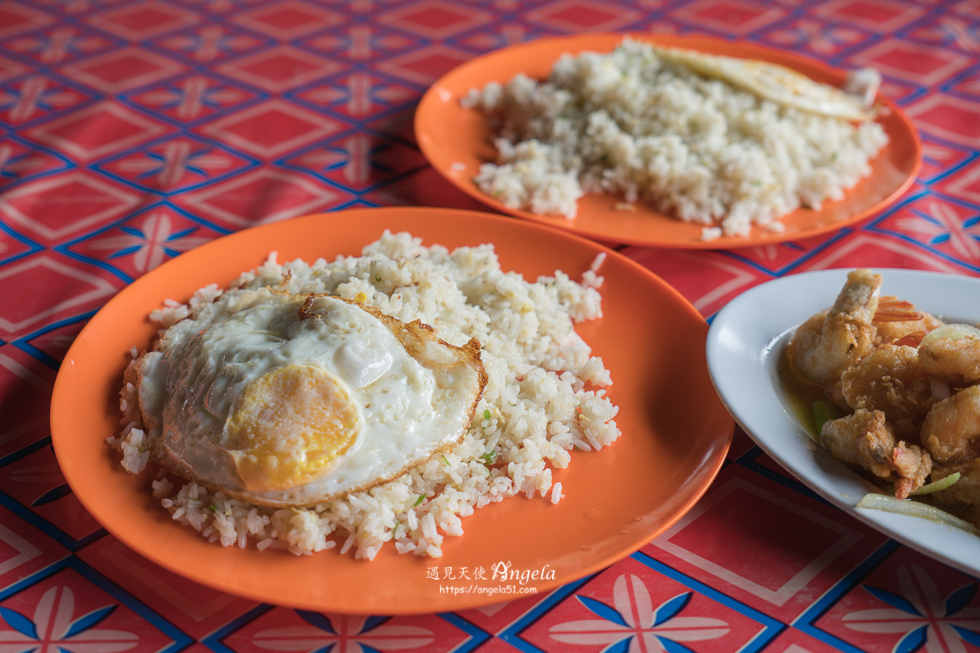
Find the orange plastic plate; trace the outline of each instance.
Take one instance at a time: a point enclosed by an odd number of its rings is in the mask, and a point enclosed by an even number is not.
[[[452,70],[434,84],[422,98],[414,120],[418,145],[433,167],[456,186],[479,201],[499,211],[608,242],[676,248],[705,249],[727,249],[793,240],[826,233],[867,219],[896,200],[911,186],[921,165],[921,144],[912,122],[893,102],[881,96],[883,107],[877,118],[891,140],[872,162],[872,174],[847,192],[842,200],[824,203],[820,211],[801,208],[782,218],[786,229],[779,233],[754,228],[747,237],[722,237],[708,242],[701,239],[701,228],[638,204],[635,211],[614,208],[622,200],[612,195],[590,194],[579,200],[578,215],[570,221],[561,216],[545,216],[510,208],[482,193],[472,181],[482,163],[495,160],[496,155],[486,123],[478,110],[462,108],[459,101],[470,89],[481,88],[491,81],[506,82],[520,72],[536,79],[545,79],[555,61],[564,53],[577,54],[584,51],[609,52],[626,36],[664,46],[680,47],[715,54],[769,61],[797,70],[820,82],[840,86],[847,73],[799,56],[746,43],[734,43],[711,37],[638,34],[593,34],[543,39],[489,53]]]
[[[442,588],[467,584],[430,578],[430,568],[485,569],[485,589],[510,585],[491,578],[491,567],[508,561],[513,571],[539,572],[523,586],[543,591],[593,573],[646,544],[690,509],[715,477],[729,446],[734,424],[710,384],[705,357],[706,322],[682,296],[645,268],[620,255],[572,234],[527,222],[475,212],[417,208],[355,209],[305,217],[235,233],[183,254],[136,280],[110,301],[82,330],[65,358],[56,380],[51,410],[52,442],[66,479],[81,502],[108,531],[142,555],[172,571],[209,586],[265,602],[327,612],[397,614],[455,610],[517,598],[491,589],[454,594]],[[601,268],[604,317],[579,326],[579,332],[603,358],[615,381],[608,394],[621,409],[616,419],[624,434],[613,446],[597,452],[574,452],[569,468],[554,473],[566,496],[559,504],[520,496],[481,509],[463,521],[464,536],[447,539],[440,560],[399,554],[386,546],[371,563],[331,550],[300,558],[285,552],[220,547],[174,521],[151,495],[152,471],[137,476],[125,472],[105,440],[119,429],[118,391],[130,347],[149,348],[156,332],[146,316],[168,298],[185,302],[196,289],[210,283],[224,285],[263,262],[274,249],[280,261],[360,254],[362,247],[380,237],[385,229],[403,231],[450,248],[493,242],[505,270],[515,270],[532,279],[562,270],[578,279],[601,251],[609,255]]]

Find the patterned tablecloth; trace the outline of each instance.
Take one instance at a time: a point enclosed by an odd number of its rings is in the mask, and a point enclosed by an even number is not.
[[[397,617],[314,614],[248,600],[196,585],[145,561],[110,535],[82,508],[64,481],[51,446],[48,411],[58,366],[81,327],[121,288],[174,256],[233,231],[314,212],[369,206],[408,205],[483,208],[443,180],[426,162],[413,139],[412,118],[421,94],[444,72],[482,53],[535,38],[589,31],[700,33],[788,50],[844,68],[873,66],[884,74],[883,90],[911,116],[924,142],[924,163],[916,182],[899,201],[854,228],[794,242],[724,251],[685,251],[620,245],[618,249],[676,287],[708,319],[739,293],[777,276],[831,267],[899,267],[977,276],[980,268],[980,3],[968,0],[780,0],[697,0],[693,2],[586,0],[354,0],[350,2],[302,0],[7,0],[0,3],[0,652],[165,650],[676,651],[964,651],[980,649],[979,581],[896,543],[815,497],[737,430],[725,466],[690,519],[604,571],[557,590],[462,612]]]

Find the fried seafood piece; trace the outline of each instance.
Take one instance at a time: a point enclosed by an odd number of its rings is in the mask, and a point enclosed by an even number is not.
[[[939,502],[956,505],[971,505],[976,506],[980,505],[980,458],[976,458],[967,462],[950,465],[936,465],[932,474],[932,480],[936,481],[958,472],[962,476],[948,488],[934,492],[931,496]]]
[[[880,298],[873,322],[876,329],[875,345],[880,346],[884,344],[899,344],[917,346],[925,334],[944,324],[942,320],[920,310],[913,304],[893,296],[885,296]]]
[[[968,325],[949,324],[930,333],[918,346],[919,355],[923,368],[927,374],[935,376],[949,383],[956,385],[972,384],[980,382],[980,330]]]
[[[897,440],[893,429],[886,421],[884,412],[858,409],[853,414],[824,423],[820,435],[820,442],[834,457],[848,464],[860,467],[885,480],[894,482],[896,497],[904,499],[924,484],[932,469],[932,460],[928,453],[916,445],[909,445],[901,440]]]
[[[914,347],[888,344],[876,349],[841,374],[841,391],[848,405],[853,409],[880,410],[898,435],[907,441],[917,443],[919,430],[922,421],[935,401],[928,378],[919,364],[918,350]]]
[[[934,404],[926,416],[921,429],[920,438],[923,445],[936,461],[944,464],[964,462],[980,456],[980,386],[974,385],[963,389],[953,395]]]
[[[809,381],[828,388],[828,392],[833,398],[835,389],[839,395],[840,374],[872,351],[876,331],[872,320],[877,308],[882,277],[866,269],[857,269],[848,273],[846,282],[831,308],[815,315],[801,325],[794,334],[790,346],[791,361],[796,372]]]

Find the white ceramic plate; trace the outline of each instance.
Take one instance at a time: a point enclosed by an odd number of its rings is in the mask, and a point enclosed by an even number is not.
[[[808,435],[796,417],[780,383],[777,365],[795,328],[812,314],[830,306],[845,282],[848,270],[837,269],[796,274],[774,280],[745,292],[722,309],[713,320],[707,339],[707,357],[711,378],[723,402],[740,426],[766,453],[822,497],[895,540],[969,574],[980,576],[980,537],[928,520],[876,510],[854,508],[860,498],[877,488],[823,450]],[[895,295],[949,321],[980,323],[980,306],[964,298],[980,296],[980,279],[939,273],[892,269],[874,269],[883,276],[882,295]]]

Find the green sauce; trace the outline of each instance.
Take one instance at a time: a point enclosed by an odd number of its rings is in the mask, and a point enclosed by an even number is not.
[[[802,378],[793,368],[790,358],[790,349],[788,345],[781,354],[777,364],[777,374],[784,393],[785,400],[791,413],[802,426],[811,439],[818,441],[819,432],[816,427],[813,411],[813,404],[817,401],[827,399],[822,387]]]

